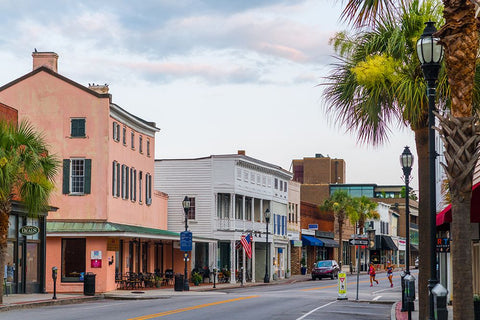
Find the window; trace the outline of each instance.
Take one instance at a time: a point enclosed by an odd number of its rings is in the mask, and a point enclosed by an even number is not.
[[[250,174],[250,182],[253,184],[255,184],[255,174],[256,173],[252,172]]]
[[[237,168],[237,173],[236,177],[237,175],[237,180],[241,180],[242,178],[242,172],[241,168]]]
[[[134,203],[136,200],[136,169],[132,168],[130,168],[130,198]]]
[[[142,201],[142,193],[143,177],[143,172],[141,171],[139,171],[139,185],[138,183],[139,189],[139,193],[138,191],[139,199],[139,203],[142,203],[143,199]]]
[[[120,126],[117,122],[113,122],[113,140],[118,142],[120,139]]]
[[[127,146],[125,145],[127,144],[126,140],[127,142],[126,138],[127,140],[126,135],[126,127],[123,127],[123,145]]]
[[[280,189],[279,187],[280,191],[283,191],[283,181],[280,180],[279,183]]]
[[[246,169],[244,172],[244,181],[248,181],[249,175],[249,173]]]
[[[135,136],[133,130],[131,133],[131,149],[134,149],[134,142]]]
[[[140,134],[139,139],[139,153],[143,153],[143,146],[142,137]]]
[[[150,205],[152,203],[151,192],[152,179],[150,174],[147,173],[145,176],[145,201],[147,205]]]
[[[188,198],[190,202],[190,207],[187,213],[187,218],[191,220],[194,220],[195,218],[195,197],[188,197]],[[182,209],[183,211],[183,208]]]
[[[71,121],[71,137],[85,137],[85,118],[72,118]]]
[[[91,159],[75,158],[71,159],[63,159],[63,183],[62,190],[63,194],[70,194],[77,195],[90,194],[91,184]]]
[[[113,161],[112,166],[112,195],[115,196],[113,197],[118,196],[118,172],[117,174],[118,166],[117,168],[118,164],[117,161]]]
[[[83,282],[83,278],[81,281],[81,273],[85,273],[86,269],[86,239],[68,238],[70,239],[62,239],[62,246],[61,277],[61,282]]]
[[[261,183],[261,178],[260,174],[257,174],[257,185],[260,185]]]
[[[129,199],[129,167],[125,165],[122,165],[121,182],[122,189],[121,190],[122,199]]]
[[[149,158],[150,154],[150,141],[151,140],[147,139],[147,144],[146,142],[147,146],[147,155]]]
[[[262,176],[262,184],[265,188],[266,184],[266,176]]]
[[[274,180],[274,188],[277,189],[278,189],[278,180],[276,177]]]
[[[228,219],[230,216],[230,194],[224,193],[218,193],[217,196],[217,216],[222,219]]]
[[[287,183],[288,182],[284,181],[284,191],[287,192]]]

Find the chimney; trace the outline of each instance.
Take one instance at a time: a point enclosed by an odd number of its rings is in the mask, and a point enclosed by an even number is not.
[[[35,70],[43,66],[44,66],[54,71],[54,72],[58,72],[58,56],[56,53],[52,52],[38,52],[35,48],[35,52],[32,53],[33,61],[33,70]]]
[[[92,83],[91,85],[90,82],[88,88],[100,94],[106,94],[110,91],[109,90],[108,84],[101,85]]]
[[[238,150],[237,154],[240,155],[246,155],[245,150]]]

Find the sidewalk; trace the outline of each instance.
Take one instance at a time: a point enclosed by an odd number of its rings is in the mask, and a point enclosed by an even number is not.
[[[399,302],[395,303],[392,307],[391,319],[394,320],[407,320],[408,318],[408,312],[401,312],[401,310],[402,304],[400,300]],[[414,300],[415,309],[416,310],[411,312],[411,319],[414,320],[418,320],[419,318],[418,305],[418,299]],[[452,319],[453,320],[453,307],[451,306],[447,306],[448,310],[448,320]]]

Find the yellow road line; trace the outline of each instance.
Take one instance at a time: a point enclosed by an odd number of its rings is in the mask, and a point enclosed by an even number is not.
[[[255,296],[249,296],[226,300],[210,303],[195,306],[172,310],[159,313],[148,315],[138,317],[129,319],[130,320],[145,320],[164,316],[179,313],[193,310],[221,304],[227,303],[244,300],[259,297],[258,295],[253,295]]]

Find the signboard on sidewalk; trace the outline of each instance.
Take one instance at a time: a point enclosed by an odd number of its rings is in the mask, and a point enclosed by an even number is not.
[[[347,300],[347,284],[346,273],[345,273],[341,272],[343,273],[338,273],[338,295],[337,300]]]

